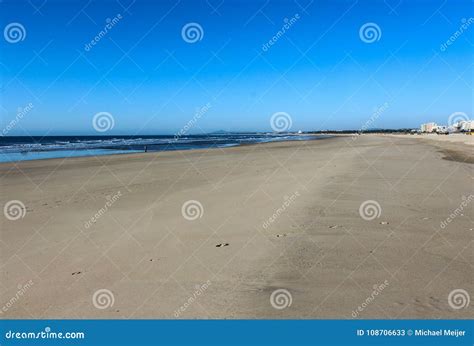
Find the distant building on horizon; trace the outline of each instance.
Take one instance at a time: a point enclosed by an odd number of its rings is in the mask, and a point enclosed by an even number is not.
[[[462,120],[457,122],[452,125],[448,126],[437,125],[436,123],[432,122],[421,124],[420,128],[420,132],[425,133],[451,133],[466,132],[470,132],[474,130],[474,120]]]
[[[459,131],[464,132],[468,132],[474,129],[474,120],[464,120],[466,121],[461,121],[456,124]]]
[[[428,123],[422,124],[421,125],[420,129],[422,133],[429,133],[436,132],[438,128],[438,126],[436,123],[432,122]]]

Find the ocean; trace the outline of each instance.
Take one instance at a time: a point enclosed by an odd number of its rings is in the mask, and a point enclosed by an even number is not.
[[[144,152],[146,147],[147,152],[160,151],[185,150],[228,147],[246,144],[262,143],[280,141],[311,140],[321,139],[329,136],[320,136],[300,134],[249,133],[227,133],[225,134],[189,135],[179,137],[171,135],[141,136],[37,136],[30,137],[26,136],[6,136],[0,137],[0,162],[8,162],[56,158],[77,157]]]

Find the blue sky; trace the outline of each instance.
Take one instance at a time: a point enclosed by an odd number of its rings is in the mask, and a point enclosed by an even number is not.
[[[3,36],[0,43],[1,99],[1,127],[17,117],[17,108],[33,105],[8,134],[15,135],[98,134],[91,125],[94,114],[108,111],[114,118],[114,127],[105,134],[158,134],[175,133],[193,118],[197,109],[207,104],[212,106],[198,120],[190,133],[220,130],[237,131],[271,131],[270,117],[277,112],[287,112],[292,118],[292,130],[358,129],[370,120],[370,127],[392,128],[418,127],[421,122],[433,121],[444,124],[453,112],[463,112],[472,117],[473,103],[473,63],[474,24],[470,25],[443,50],[439,49],[461,26],[464,20],[474,17],[472,1],[252,1],[248,0],[168,1],[42,1],[2,0],[0,14]],[[182,38],[182,28],[188,23],[197,23],[203,28],[201,40],[190,44]],[[12,43],[5,39],[5,27],[11,23],[21,23],[26,33],[22,41]],[[365,23],[375,23],[380,28],[378,40],[369,44],[361,39],[359,30]],[[122,17],[90,50],[85,47],[118,13]],[[299,17],[266,51],[261,48],[295,15]],[[374,110],[385,104],[389,106],[373,119]]]

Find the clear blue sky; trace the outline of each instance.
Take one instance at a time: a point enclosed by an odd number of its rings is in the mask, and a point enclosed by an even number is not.
[[[370,119],[375,108],[387,102],[389,107],[369,126],[387,128],[418,127],[420,123],[430,121],[446,124],[450,113],[464,112],[473,117],[473,63],[474,23],[443,51],[439,48],[461,27],[463,19],[474,17],[472,1],[299,1],[252,1],[248,0],[170,1],[40,1],[2,0],[0,14],[2,32],[9,23],[21,23],[27,31],[23,41],[11,43],[1,36],[1,127],[16,117],[17,109],[32,102],[33,108],[8,134],[98,134],[92,127],[92,117],[99,112],[109,112],[114,116],[115,126],[108,134],[163,134],[176,132],[192,118],[197,108],[209,103],[212,107],[199,120],[191,132],[222,130],[237,131],[270,131],[270,117],[276,112],[287,112],[293,120],[292,130],[358,129]],[[200,41],[191,44],[182,39],[181,30],[189,22],[200,23],[204,33]],[[358,30],[367,22],[377,23],[382,33],[378,41],[367,43],[361,40]],[[87,52],[83,47],[104,29],[107,19],[121,13],[122,19]],[[266,52],[261,49],[283,26],[285,18],[291,19],[297,13],[300,18]]]

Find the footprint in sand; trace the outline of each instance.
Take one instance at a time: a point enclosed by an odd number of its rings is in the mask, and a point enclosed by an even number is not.
[[[217,244],[216,247],[220,247],[229,246],[229,243],[220,243],[222,244]]]

